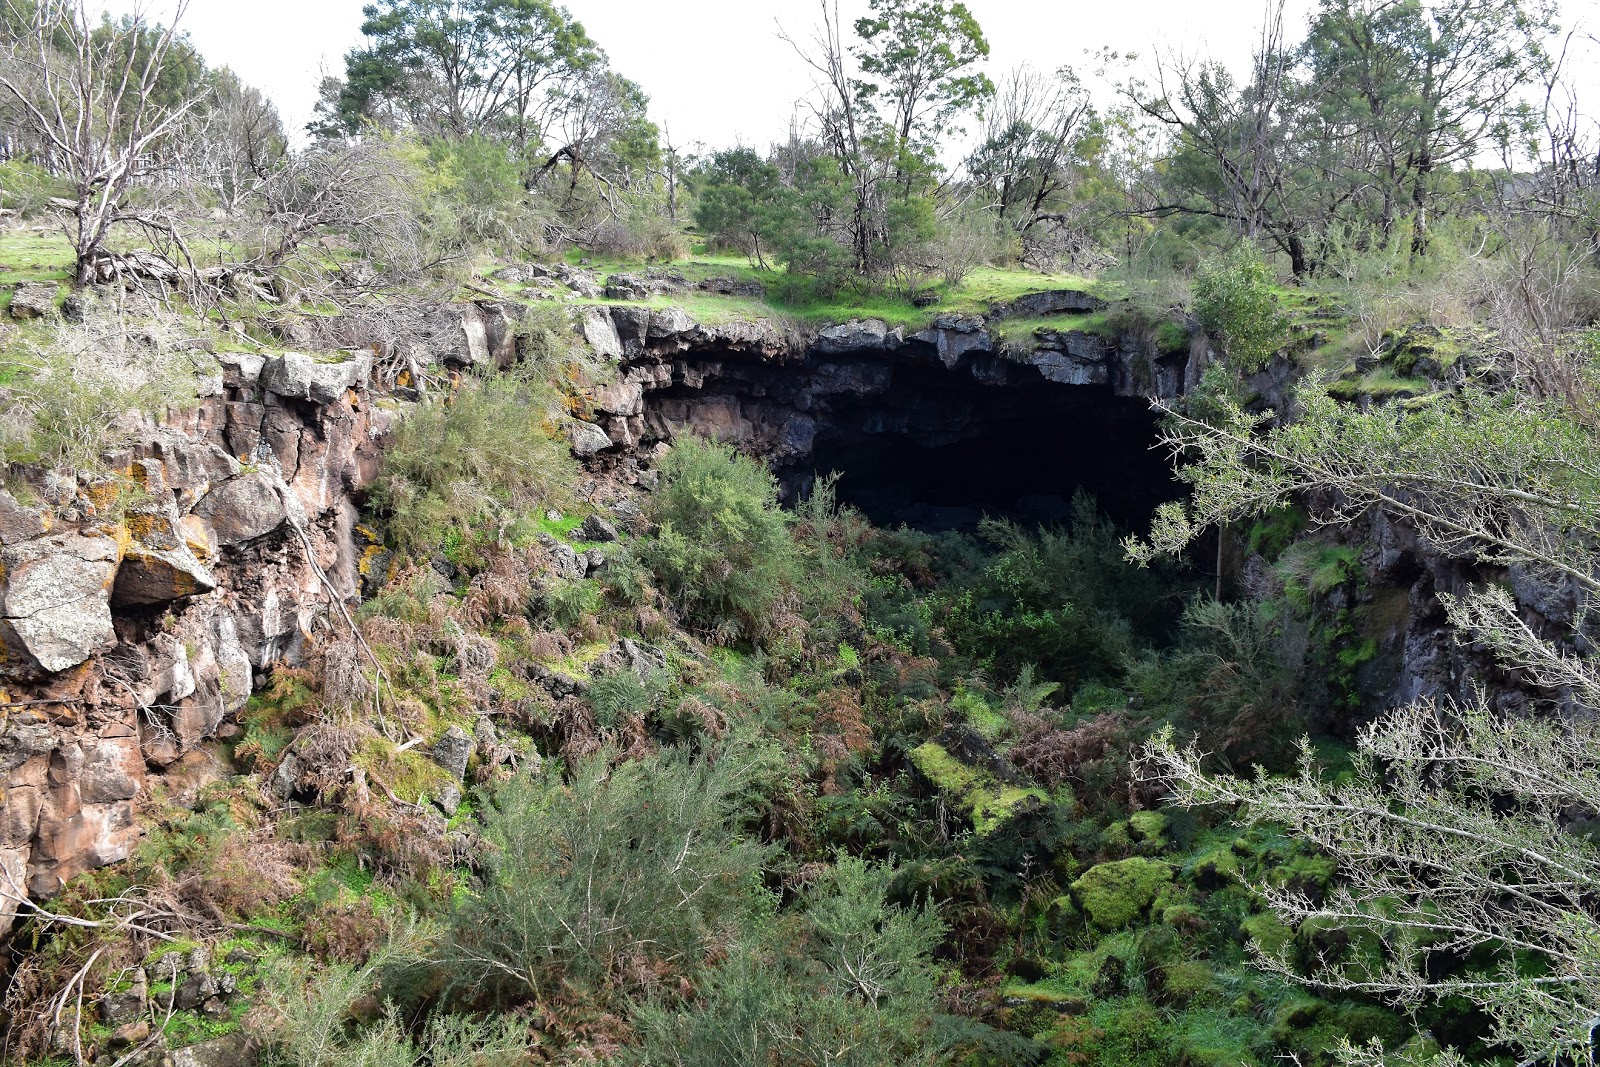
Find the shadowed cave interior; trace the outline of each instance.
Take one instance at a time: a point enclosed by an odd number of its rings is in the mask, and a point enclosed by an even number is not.
[[[1157,504],[1183,495],[1164,449],[1156,448],[1156,419],[1145,399],[1118,397],[1105,387],[1050,384],[986,386],[943,370],[899,367],[887,395],[835,410],[819,420],[812,457],[799,473],[807,483],[813,473],[839,472],[838,499],[863,511],[877,526],[905,525],[931,532],[974,528],[986,514],[1036,525],[1066,520],[1074,492],[1081,488],[1094,496],[1101,511],[1125,529],[1144,529]]]

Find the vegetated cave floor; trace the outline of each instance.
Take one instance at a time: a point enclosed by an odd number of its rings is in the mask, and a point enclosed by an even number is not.
[[[1144,399],[1116,397],[1103,388],[1041,384],[1033,388],[973,388],[970,383],[956,396],[927,388],[897,389],[875,403],[888,407],[859,419],[839,418],[820,426],[809,466],[817,475],[838,472],[837,499],[858,509],[879,527],[908,526],[930,532],[974,529],[986,515],[1038,526],[1067,520],[1073,494],[1081,488],[1094,497],[1101,512],[1125,529],[1144,531],[1157,504],[1183,496],[1165,450],[1156,448],[1156,419]]]

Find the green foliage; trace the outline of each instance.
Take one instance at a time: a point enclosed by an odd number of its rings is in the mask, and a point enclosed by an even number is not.
[[[695,209],[695,224],[707,235],[739,249],[749,257],[752,266],[766,267],[765,256],[790,241],[789,232],[797,223],[795,193],[783,184],[779,170],[746,147],[716,152],[704,169]]]
[[[372,494],[375,508],[384,516],[391,541],[402,551],[423,555],[439,552],[453,534],[470,558],[484,542],[493,540],[518,513],[565,500],[575,467],[566,443],[548,429],[557,407],[555,397],[544,377],[545,367],[532,365],[501,373],[465,379],[452,397],[433,397],[409,412],[393,429]]]
[[[587,696],[599,724],[606,728],[612,728],[626,719],[645,715],[653,708],[665,692],[667,679],[662,674],[655,674],[643,679],[630,669],[623,668],[600,675],[591,681]]]
[[[933,1029],[938,970],[931,957],[944,929],[929,908],[906,908],[889,902],[896,871],[842,855],[819,880],[807,887],[797,915],[763,937],[736,945],[729,958],[707,974],[691,1002],[674,1002],[662,998],[641,1006],[635,1017],[642,1042],[621,1057],[623,1064],[656,1065],[696,1064],[733,1067],[766,1062],[869,1064],[938,1062],[939,1035]]]
[[[1275,278],[1254,244],[1242,244],[1227,256],[1211,260],[1202,265],[1192,283],[1194,311],[1204,329],[1222,343],[1232,365],[1246,374],[1261,369],[1288,340],[1289,322],[1273,289]]]
[[[507,1017],[480,1019],[440,1012],[432,1015],[421,1028],[408,1028],[395,1008],[373,1009],[374,994],[383,992],[384,983],[395,971],[415,961],[422,950],[420,931],[402,930],[361,966],[338,964],[314,971],[283,959],[275,962],[264,991],[263,1003],[254,1020],[256,1033],[264,1042],[264,1062],[270,1067],[482,1067],[511,1060],[525,1052],[525,1028],[517,1019]]]
[[[496,790],[482,812],[482,834],[493,845],[483,886],[452,915],[440,961],[463,987],[513,998],[546,995],[564,986],[592,991],[634,989],[653,966],[684,974],[750,924],[767,906],[760,878],[770,850],[742,831],[741,796],[769,754],[738,744],[695,758],[674,748],[612,768],[605,754],[578,762],[567,784],[555,773],[518,777]]]
[[[972,577],[942,605],[940,623],[956,648],[986,670],[1011,677],[1031,663],[1048,679],[1071,685],[1090,679],[1116,679],[1139,639],[1159,640],[1169,625],[1171,613],[1161,579],[1124,563],[1116,528],[1095,510],[1092,499],[1081,493],[1074,497],[1071,523],[1066,527],[1029,530],[1003,520],[986,520],[979,532],[995,549],[980,574]]]
[[[760,639],[769,633],[779,604],[796,577],[796,554],[787,516],[779,509],[776,479],[757,461],[741,456],[728,446],[682,437],[662,465],[663,485],[650,501],[648,516],[656,528],[655,538],[644,546],[640,556],[660,577],[663,588],[693,624],[727,639]]]

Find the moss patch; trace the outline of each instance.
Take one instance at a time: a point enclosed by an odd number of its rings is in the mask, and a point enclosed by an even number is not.
[[[1022,811],[1035,809],[1049,800],[1044,790],[1004,783],[985,772],[962,762],[936,742],[929,741],[911,751],[911,760],[918,770],[950,800],[970,816],[978,835],[988,835]]]
[[[1145,913],[1155,900],[1159,891],[1173,878],[1174,868],[1170,864],[1145,857],[1133,857],[1123,860],[1100,864],[1087,870],[1071,887],[1081,906],[1095,924],[1105,930],[1114,930],[1124,927]]]

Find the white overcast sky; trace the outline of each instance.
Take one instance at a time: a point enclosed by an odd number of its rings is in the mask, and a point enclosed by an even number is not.
[[[615,68],[642,85],[651,98],[652,117],[669,128],[674,143],[685,145],[700,141],[713,148],[741,142],[760,148],[784,136],[796,101],[808,92],[812,77],[777,33],[779,23],[798,39],[808,39],[818,19],[819,0],[567,0],[566,6],[608,54]],[[1084,68],[1086,52],[1105,47],[1138,54],[1140,69],[1157,50],[1209,55],[1235,65],[1247,60],[1260,22],[1263,0],[966,0],[992,46],[989,68],[992,77],[1022,62],[1049,69],[1066,64]],[[362,0],[193,0],[183,23],[209,64],[229,66],[275,100],[290,131],[298,131],[310,117],[321,70],[342,71],[344,52],[361,42]],[[1600,0],[1560,0],[1562,21],[1600,32]],[[1315,0],[1287,0],[1292,33],[1299,33]],[[1600,63],[1585,64],[1586,101],[1600,101]],[[865,0],[840,0],[846,23],[866,9]],[[101,0],[113,11],[124,5],[115,0]],[[157,11],[171,0],[154,0]]]

